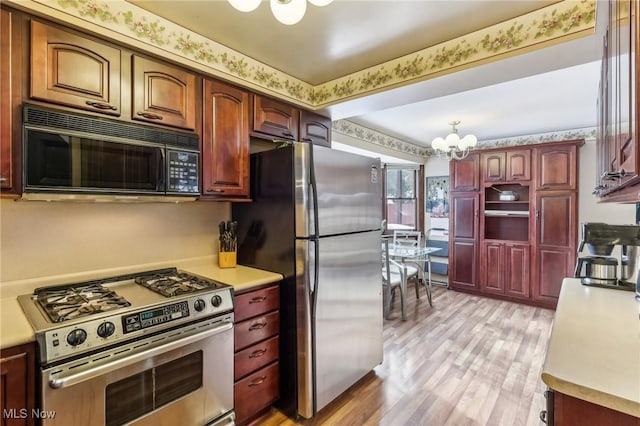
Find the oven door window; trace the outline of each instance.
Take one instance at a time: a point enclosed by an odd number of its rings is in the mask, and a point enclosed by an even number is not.
[[[164,190],[162,180],[163,162],[162,149],[158,147],[121,143],[52,133],[33,130],[27,130],[26,186],[32,188],[64,188],[72,190],[85,190],[89,189],[104,190],[159,191]]]
[[[132,421],[142,416],[176,400],[202,387],[203,367],[203,351],[198,351],[164,364],[155,367],[106,386],[105,417],[106,426],[116,426]]]

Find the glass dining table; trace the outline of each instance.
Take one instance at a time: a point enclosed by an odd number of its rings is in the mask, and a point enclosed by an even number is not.
[[[401,294],[407,295],[407,264],[415,264],[418,268],[418,278],[425,286],[429,305],[433,307],[431,288],[432,288],[431,275],[431,255],[441,250],[441,248],[425,246],[427,247],[412,246],[403,244],[389,244],[389,256],[400,261],[404,269],[403,278],[401,285],[403,286]],[[406,322],[406,303],[402,303],[402,320]],[[425,270],[425,264],[428,265],[428,277],[427,281],[424,280]]]

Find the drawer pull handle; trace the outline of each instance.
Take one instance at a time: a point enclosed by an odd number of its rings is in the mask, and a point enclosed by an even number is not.
[[[211,193],[223,193],[226,191],[222,189],[218,189],[210,188],[206,190],[206,192]]]
[[[251,359],[260,357],[264,355],[267,351],[266,347],[265,349],[259,349],[252,352],[249,356]]]
[[[8,181],[8,178],[4,177],[0,177],[0,183],[4,183]]]
[[[159,115],[145,112],[137,112],[137,115],[141,116],[148,119],[155,120],[163,120],[163,117]]]
[[[305,142],[311,142],[313,141],[312,138],[308,137],[303,137],[301,140]]]
[[[116,111],[117,109],[118,108],[109,104],[100,102],[92,101],[86,101],[86,104],[93,107],[100,109],[107,110],[107,109]]]
[[[265,296],[259,296],[252,298],[249,302],[249,304],[259,303],[263,302],[268,298]]]
[[[267,326],[267,322],[263,322],[261,323],[257,323],[250,326],[248,330],[250,331],[259,330]]]
[[[266,376],[262,376],[255,380],[254,380],[248,384],[249,387],[253,387],[257,386],[261,384],[265,381],[267,377]]]

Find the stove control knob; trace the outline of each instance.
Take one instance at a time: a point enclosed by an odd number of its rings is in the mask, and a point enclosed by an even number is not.
[[[215,307],[219,307],[222,303],[222,297],[219,295],[214,295],[211,300],[212,305]]]
[[[115,331],[115,325],[111,322],[106,322],[102,323],[98,326],[97,331],[98,336],[102,338],[106,338],[112,335]]]
[[[77,329],[72,331],[68,334],[66,339],[68,344],[72,346],[76,346],[81,344],[85,341],[87,337],[87,332],[82,329]]]
[[[197,299],[194,303],[194,309],[199,312],[203,311],[205,309],[206,305],[205,301],[201,299]]]

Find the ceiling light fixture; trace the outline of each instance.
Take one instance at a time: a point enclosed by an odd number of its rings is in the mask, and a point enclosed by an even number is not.
[[[449,160],[461,160],[467,157],[471,149],[477,145],[477,138],[473,135],[466,135],[464,138],[460,139],[456,126],[461,123],[458,119],[449,123],[452,127],[452,133],[445,138],[437,137],[432,141],[432,147],[438,155]]]
[[[293,25],[299,22],[304,17],[307,6],[307,0],[274,0],[270,0],[270,4],[271,10],[275,18],[280,22],[286,25]],[[228,0],[231,5],[238,10],[244,12],[250,12],[256,9],[260,4],[262,0]],[[316,6],[326,6],[334,0],[308,0],[312,4]]]

